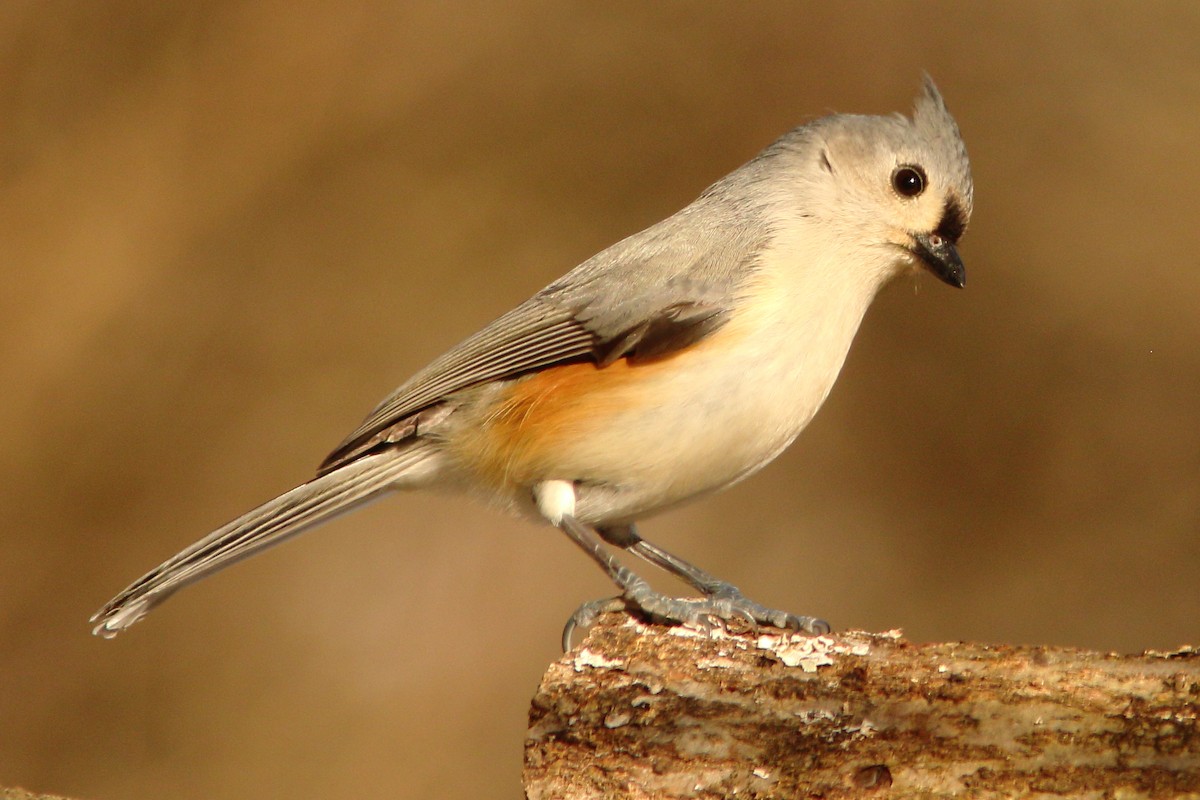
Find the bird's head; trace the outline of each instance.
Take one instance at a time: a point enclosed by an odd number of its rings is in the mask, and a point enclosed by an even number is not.
[[[893,273],[911,265],[923,267],[948,284],[962,288],[966,274],[956,248],[971,215],[973,190],[969,160],[959,130],[931,79],[927,76],[911,117],[839,115],[824,118],[808,126],[807,146],[796,152],[814,163],[807,173],[816,177],[810,188],[817,191],[817,211],[841,237],[848,237],[881,253],[880,263]]]

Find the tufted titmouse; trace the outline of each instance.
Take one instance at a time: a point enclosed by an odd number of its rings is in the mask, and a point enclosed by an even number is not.
[[[794,129],[672,216],[594,256],[430,364],[392,394],[323,462],[315,478],[225,525],[134,582],[92,617],[98,635],[112,637],[180,588],[393,488],[456,487],[506,509],[539,517],[558,527],[597,562],[621,590],[619,597],[585,604],[571,617],[563,638],[607,608],[627,607],[659,621],[697,626],[735,618],[818,633],[829,630],[825,621],[761,607],[733,587],[637,536],[634,521],[742,480],[775,458],[809,422],[829,393],[869,303],[888,279],[919,264],[950,285],[963,287],[965,274],[956,249],[972,210],[972,181],[964,143],[933,82],[927,77],[911,118],[833,115]],[[703,599],[676,599],[656,592],[605,548],[604,543],[627,550],[680,577],[702,593]]]

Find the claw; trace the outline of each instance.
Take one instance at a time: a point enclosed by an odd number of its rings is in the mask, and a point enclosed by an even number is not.
[[[573,613],[564,626],[561,642],[564,653],[570,651],[572,635],[577,628],[590,628],[601,614],[626,609],[625,599],[619,595],[615,597],[604,598],[584,603]]]

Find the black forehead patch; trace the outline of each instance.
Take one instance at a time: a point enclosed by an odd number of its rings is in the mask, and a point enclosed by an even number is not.
[[[965,232],[967,225],[967,219],[965,210],[959,201],[954,196],[947,198],[944,208],[942,217],[935,231],[942,238],[952,243],[956,244]]]

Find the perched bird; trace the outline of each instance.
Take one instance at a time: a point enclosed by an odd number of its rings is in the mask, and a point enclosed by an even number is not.
[[[621,591],[618,597],[587,603],[570,618],[563,639],[609,608],[624,607],[661,622],[699,626],[737,619],[813,632],[828,631],[825,621],[763,607],[728,584],[639,537],[634,522],[744,479],[775,458],[807,425],[830,392],[866,309],[880,288],[898,274],[922,267],[949,285],[963,287],[965,272],[956,248],[972,210],[972,178],[960,131],[928,76],[911,116],[827,115],[790,131],[677,213],[590,258],[426,367],[390,395],[324,460],[316,477],[234,520],[171,558],[122,591],[93,617],[96,634],[111,638],[182,587],[390,490],[448,486],[557,526],[603,568]],[[703,597],[681,600],[657,592],[616,559],[606,544],[629,551],[693,585]]]

